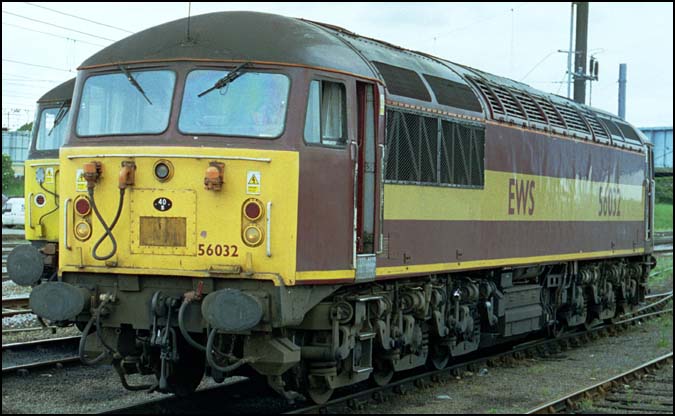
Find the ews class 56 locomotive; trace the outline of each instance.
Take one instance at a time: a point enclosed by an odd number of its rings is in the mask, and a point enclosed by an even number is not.
[[[651,265],[653,188],[651,150],[637,130],[610,114],[468,67],[364,37],[331,25],[261,13],[225,12],[192,17],[167,23],[125,38],[87,59],[78,69],[68,141],[60,152],[60,229],[58,278],[32,278],[31,308],[42,317],[61,323],[77,322],[84,329],[79,351],[86,362],[110,360],[126,387],[189,394],[206,375],[220,381],[231,374],[262,375],[277,392],[291,398],[301,394],[321,403],[337,388],[367,379],[386,384],[395,372],[425,365],[443,368],[451,359],[503,341],[542,331],[555,335],[569,328],[613,318],[643,301]],[[126,374],[156,374],[156,382],[146,386],[128,385]]]

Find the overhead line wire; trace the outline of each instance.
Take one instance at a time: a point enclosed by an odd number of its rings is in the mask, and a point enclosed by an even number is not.
[[[48,25],[53,26],[58,28],[75,32],[83,34],[89,36],[113,42],[115,42],[115,40],[96,35],[81,31],[57,25],[47,22],[36,19],[31,18],[14,13],[2,10],[2,14],[3,13],[19,17],[25,19]]]
[[[47,7],[28,2],[23,3],[36,7],[48,10],[56,13],[86,21],[103,26],[111,28],[133,34],[134,32],[121,28],[103,23],[75,15],[63,12]]]
[[[70,70],[48,66],[35,64],[27,63],[3,58],[2,61],[10,62],[15,63],[31,66],[44,68],[49,69],[57,70],[67,72],[72,72],[74,71]]]
[[[97,44],[82,40],[59,35],[51,33],[28,28],[18,25],[3,22],[2,25],[6,25],[15,27],[29,31],[35,32],[65,39],[70,40],[77,42],[80,42],[96,46],[105,47],[106,45]]]

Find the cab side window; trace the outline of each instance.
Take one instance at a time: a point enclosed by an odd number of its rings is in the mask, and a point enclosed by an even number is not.
[[[346,116],[346,92],[343,84],[334,82],[313,80],[310,84],[307,107],[305,128],[304,132],[305,142],[312,144],[322,144],[332,146],[343,146],[346,142],[347,131]]]

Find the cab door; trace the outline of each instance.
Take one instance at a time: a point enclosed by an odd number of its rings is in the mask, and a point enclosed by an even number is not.
[[[297,279],[305,284],[316,283],[337,283],[354,281],[355,202],[355,166],[357,142],[356,85],[353,79],[322,73],[313,73],[307,81],[301,132],[303,137],[301,145],[299,165],[298,234],[297,249]]]

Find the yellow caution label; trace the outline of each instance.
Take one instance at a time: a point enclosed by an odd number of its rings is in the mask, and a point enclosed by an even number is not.
[[[52,167],[48,167],[50,168],[46,168],[45,173],[45,184],[53,184],[54,182],[54,168]]]
[[[259,195],[261,191],[261,175],[259,171],[248,171],[247,173],[246,190],[247,194]]]
[[[87,192],[87,182],[84,176],[84,172],[83,169],[78,169],[76,172],[76,191],[79,192]]]

